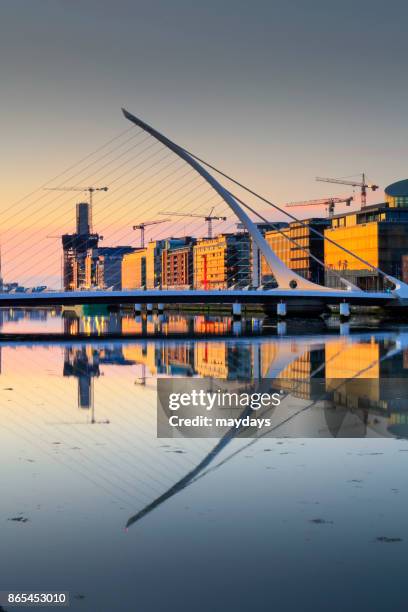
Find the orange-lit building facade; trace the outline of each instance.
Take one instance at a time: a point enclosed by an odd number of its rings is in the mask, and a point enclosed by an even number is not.
[[[232,286],[243,287],[250,285],[251,281],[251,253],[249,235],[245,233],[238,233],[234,234],[221,234],[211,239],[203,239],[198,241],[193,250],[194,288],[201,289],[225,289]]]
[[[290,231],[289,227],[286,223],[279,230],[272,230],[265,233],[265,239],[275,253],[289,268],[291,264],[291,252],[290,248],[291,244],[289,239]],[[266,284],[273,283],[274,279],[271,269],[266,262],[265,258],[261,255],[261,280],[262,284]]]
[[[146,248],[136,249],[133,253],[125,254],[122,261],[122,288],[125,290],[138,289],[146,285]]]
[[[283,226],[276,230],[269,231],[265,233],[265,239],[279,258],[289,267],[297,273],[307,279],[320,284],[324,284],[324,273],[323,266],[319,264],[317,260],[323,262],[324,256],[324,244],[323,233],[325,229],[329,224],[329,220],[321,218],[304,219],[302,223],[296,222],[292,222]],[[273,282],[273,275],[264,258],[261,256],[261,279],[263,284],[267,284]],[[316,234],[314,230],[318,231],[321,235]]]
[[[408,254],[408,208],[390,207],[389,202],[365,207],[359,211],[333,216],[331,227],[325,230],[325,236],[345,248],[353,252],[370,265],[365,264],[330,242],[325,241],[326,284],[333,287],[339,287],[339,280],[336,271],[356,285],[364,289],[373,290],[384,288],[383,279],[370,266],[379,268],[386,273],[399,278],[402,276],[402,257]]]
[[[252,375],[252,352],[251,347],[231,346],[223,342],[200,342],[195,345],[194,358],[194,371],[201,376],[231,380],[236,379],[249,379]]]

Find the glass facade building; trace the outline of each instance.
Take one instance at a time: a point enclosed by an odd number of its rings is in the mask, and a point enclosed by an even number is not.
[[[330,223],[328,219],[320,218],[303,219],[302,223],[295,221],[288,224],[285,227],[265,233],[265,238],[268,243],[277,256],[289,267],[301,276],[316,283],[324,284],[324,273],[323,266],[316,259],[323,262],[324,256],[324,242],[323,233]],[[262,256],[261,271],[263,284],[273,284],[273,273]],[[314,230],[318,231],[321,235],[315,233]]]
[[[385,203],[366,207],[359,211],[335,216],[332,220],[332,226],[325,231],[325,236],[345,248],[356,254],[368,263],[364,263],[326,240],[324,247],[325,263],[327,267],[325,273],[326,285],[332,287],[340,287],[340,282],[335,270],[348,280],[363,289],[370,290],[379,290],[384,289],[384,279],[371,266],[379,268],[385,273],[398,278],[402,276],[402,256],[408,253],[408,208],[391,206],[389,201]]]
[[[194,247],[193,263],[194,275],[194,288],[201,289],[225,289],[232,286],[241,287],[249,286],[251,282],[251,255],[250,240],[247,233],[237,233],[235,234],[222,234],[214,238],[199,240]]]

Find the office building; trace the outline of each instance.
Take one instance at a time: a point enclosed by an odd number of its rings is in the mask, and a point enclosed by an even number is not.
[[[164,250],[169,250],[186,245],[186,240],[192,240],[188,237],[176,238],[172,237],[164,239],[152,241],[149,242],[146,248],[146,287],[149,289],[162,286],[163,279],[162,278],[162,254]]]
[[[281,223],[279,228],[272,230],[266,232],[264,237],[274,252],[282,261],[286,265],[290,268],[291,262],[290,256],[291,254],[290,248],[291,244],[289,238],[290,231],[288,223]],[[261,283],[267,286],[275,284],[273,274],[264,257],[261,255]]]
[[[124,255],[122,262],[122,288],[125,290],[139,289],[146,286],[146,256],[147,248],[139,248],[130,253]]]
[[[161,271],[162,269],[161,254],[164,248],[166,248],[166,240],[157,240],[149,242],[146,248],[146,286],[148,289],[152,289],[161,285]]]
[[[88,289],[93,288],[118,290],[122,290],[122,261],[124,256],[134,251],[133,247],[127,246],[119,246],[115,247],[107,247],[92,249],[88,250],[85,260],[85,280],[84,287]]]
[[[366,263],[362,262],[326,240],[325,244],[326,284],[333,287],[339,287],[339,280],[336,271],[356,285],[367,290],[380,290],[384,288],[384,279],[375,272],[371,266],[379,268],[385,273],[398,278],[402,277],[403,256],[408,255],[408,179],[393,184],[385,189],[386,202],[365,207],[361,210],[337,215],[332,218],[331,227],[325,230],[325,236],[362,258]]]
[[[87,203],[78,203],[76,206],[76,232],[72,234],[65,234],[62,236],[63,258],[63,265],[62,278],[64,290],[69,291],[85,287],[85,262],[88,250],[97,248],[99,239],[98,234],[91,233],[91,216],[90,205]]]
[[[324,284],[324,269],[322,264],[324,260],[324,231],[330,224],[329,219],[319,218],[304,219],[302,223],[292,222],[289,224],[290,230],[290,237],[293,241],[290,246],[291,252],[291,268],[299,275],[313,282],[320,284]]]
[[[262,282],[261,277],[261,253],[259,248],[255,242],[250,238],[251,252],[250,258],[251,274],[251,286],[255,288],[259,287]],[[287,223],[277,222],[260,222],[255,224],[257,228],[264,237],[267,231],[268,232],[279,229],[282,227],[287,227]],[[237,229],[246,231],[243,223],[239,222],[237,225]]]
[[[159,240],[149,242],[146,247],[138,249],[134,249],[133,252],[124,255],[122,266],[122,271],[123,289],[135,289],[144,287],[150,289],[157,287],[162,286],[163,254],[166,250],[165,260],[166,264],[165,269],[165,274],[173,272],[175,280],[178,275],[178,267],[176,272],[175,260],[170,266],[168,255],[175,249],[182,248],[194,240],[188,236],[183,238],[170,238]],[[166,275],[166,282],[171,279]]]
[[[181,240],[185,243],[170,246],[162,250],[162,284],[163,288],[169,288],[188,289],[192,287],[193,283],[193,248],[196,241],[193,237],[186,237]]]
[[[302,223],[295,221],[288,224],[281,223],[278,228],[265,233],[265,239],[279,258],[289,267],[301,276],[315,283],[324,284],[324,268],[315,260],[324,261],[324,243],[323,232],[330,224],[329,219],[319,218],[304,219]],[[261,275],[262,283],[266,285],[274,285],[273,273],[262,256],[261,261]],[[314,233],[318,231],[321,235]]]
[[[208,239],[202,239],[197,242],[193,249],[194,273],[194,287],[198,289],[225,289],[229,287],[243,287],[251,285],[250,241],[247,233],[221,234],[214,238]]]

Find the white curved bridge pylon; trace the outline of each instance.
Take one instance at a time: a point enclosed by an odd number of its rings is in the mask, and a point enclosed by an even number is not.
[[[297,274],[292,270],[279,258],[265,239],[257,227],[227,189],[223,187],[215,177],[211,174],[194,158],[184,149],[131,113],[123,108],[122,111],[125,118],[145,131],[171,150],[188,164],[206,181],[210,184],[232,210],[244,226],[264,257],[274,276],[280,290],[291,290],[295,292],[310,291],[323,294],[334,290],[308,280]],[[408,285],[397,279],[378,270],[395,286],[390,292],[397,298],[408,298]],[[347,280],[343,279],[348,288],[344,292],[346,297],[352,293],[361,295],[365,293]],[[268,291],[276,291],[272,289]]]

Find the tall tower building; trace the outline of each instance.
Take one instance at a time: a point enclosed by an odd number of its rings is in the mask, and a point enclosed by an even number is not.
[[[88,235],[92,233],[92,226],[91,211],[90,204],[86,202],[81,202],[76,204],[76,233],[83,236]]]
[[[72,234],[65,234],[62,236],[63,256],[63,284],[64,290],[68,291],[78,289],[84,286],[85,282],[85,262],[88,249],[97,249],[99,236],[91,231],[92,225],[90,204],[81,202],[76,204],[76,233]]]

